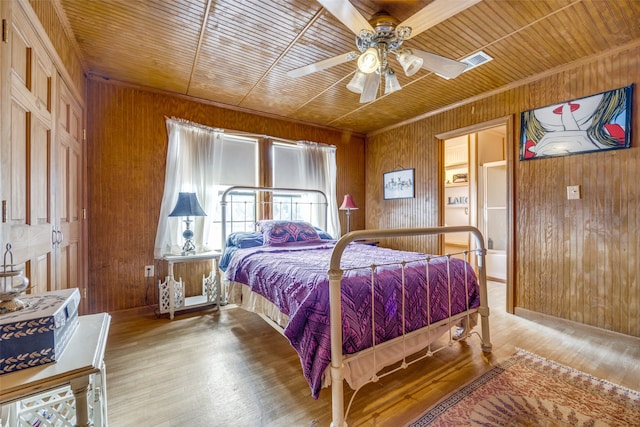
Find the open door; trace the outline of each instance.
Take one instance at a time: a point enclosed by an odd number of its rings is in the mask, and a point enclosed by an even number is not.
[[[479,227],[484,237],[487,250],[486,263],[487,279],[506,282],[507,216],[507,164],[506,160],[484,163],[479,169],[481,178],[481,191],[479,195]]]

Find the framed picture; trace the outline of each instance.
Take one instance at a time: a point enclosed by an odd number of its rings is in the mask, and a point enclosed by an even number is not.
[[[630,147],[631,119],[632,85],[625,87],[569,101],[522,112],[521,123],[520,160],[525,160],[570,155]]]
[[[401,170],[384,173],[383,178],[384,199],[386,200],[390,199],[415,198],[414,179],[414,169],[405,169]]]

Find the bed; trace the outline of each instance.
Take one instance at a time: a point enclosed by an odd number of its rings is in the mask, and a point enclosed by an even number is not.
[[[362,386],[432,355],[444,347],[432,348],[434,341],[448,333],[450,342],[468,337],[480,314],[482,350],[491,352],[489,330],[483,238],[475,227],[447,227],[389,230],[371,230],[353,231],[336,241],[324,232],[324,227],[294,218],[264,219],[267,215],[259,215],[255,230],[236,231],[226,235],[225,212],[230,209],[228,196],[235,191],[255,191],[261,203],[269,203],[269,195],[284,191],[296,193],[302,190],[244,187],[234,187],[223,193],[221,201],[224,251],[220,264],[227,289],[228,301],[261,315],[287,338],[299,356],[303,373],[310,387],[312,396],[317,398],[323,387],[332,387],[332,426],[343,426],[348,413],[344,408],[343,384],[344,380],[357,392]],[[371,243],[402,236],[438,236],[450,232],[468,232],[475,238],[475,249],[456,255],[434,255],[390,249]],[[326,211],[326,196],[314,194],[324,206]]]

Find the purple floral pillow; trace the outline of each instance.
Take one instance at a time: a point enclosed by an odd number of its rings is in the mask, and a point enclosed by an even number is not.
[[[263,236],[264,245],[280,244],[289,242],[304,241],[313,241],[320,240],[319,235],[312,225],[306,222],[300,221],[274,220],[257,221],[258,230],[262,232]]]

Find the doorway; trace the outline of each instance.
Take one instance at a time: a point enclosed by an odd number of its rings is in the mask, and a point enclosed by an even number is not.
[[[443,141],[445,178],[444,187],[444,226],[476,225],[471,208],[470,198],[473,186],[470,182],[470,146],[473,135],[464,135]],[[461,252],[470,249],[469,233],[452,233],[444,235],[444,252],[462,258]]]
[[[442,145],[443,172],[441,224],[446,225],[473,225],[481,231],[487,251],[486,263],[487,279],[507,283],[507,311],[513,312],[513,233],[512,186],[509,181],[514,176],[510,172],[514,156],[513,143],[513,119],[507,117],[486,123],[438,135]],[[453,236],[443,239],[443,249],[448,253],[453,253],[470,248],[469,236]]]

